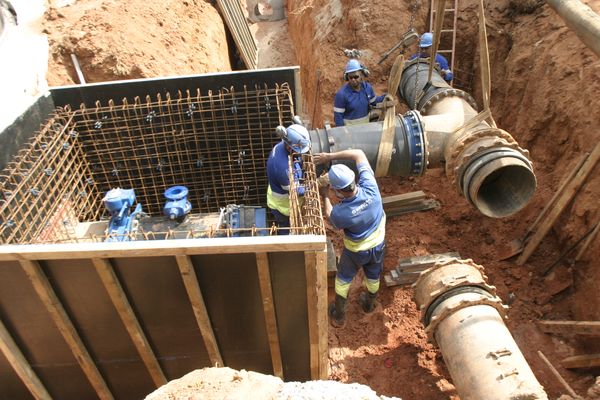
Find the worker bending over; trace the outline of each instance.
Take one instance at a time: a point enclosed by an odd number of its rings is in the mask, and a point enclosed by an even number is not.
[[[371,109],[374,105],[383,101],[386,95],[376,96],[372,86],[367,82],[363,82],[363,77],[367,77],[369,74],[368,70],[356,59],[352,59],[347,62],[344,74],[344,80],[348,82],[341,87],[335,95],[334,102],[334,121],[336,126],[359,124],[369,122],[369,116]]]
[[[304,126],[297,124],[292,124],[287,129],[281,125],[276,128],[278,135],[282,137],[282,141],[273,147],[269,155],[267,162],[267,174],[268,178],[267,203],[275,220],[277,226],[281,228],[290,228],[290,203],[289,196],[290,184],[289,173],[290,169],[289,156],[293,158],[291,163],[293,170],[293,174],[299,196],[304,196],[304,187],[301,182],[304,178],[303,175],[302,154],[308,152],[310,148],[310,142],[308,130]],[[289,233],[289,229],[280,229],[278,233],[284,235]]]
[[[313,156],[314,164],[323,164],[336,160],[350,160],[355,161],[359,176],[358,185],[355,181],[355,173],[344,164],[333,164],[328,173],[330,187],[340,201],[334,207],[330,201],[327,186],[321,189],[325,215],[334,227],[344,231],[344,248],[338,264],[335,282],[335,301],[329,305],[328,311],[332,325],[341,326],[345,319],[345,308],[351,282],[361,267],[365,275],[364,285],[367,290],[360,294],[359,301],[364,312],[369,313],[374,310],[376,296],[379,289],[384,257],[386,216],[383,209],[382,201],[373,171],[363,151],[356,148],[333,153],[318,153]]]
[[[410,61],[416,58],[431,58],[431,49],[433,42],[433,35],[429,32],[425,32],[421,37],[419,43],[420,50],[419,53],[415,54],[410,57]],[[443,56],[436,53],[435,58],[435,62],[439,67],[443,78],[447,83],[451,82],[453,78],[453,74],[449,66],[447,59]]]

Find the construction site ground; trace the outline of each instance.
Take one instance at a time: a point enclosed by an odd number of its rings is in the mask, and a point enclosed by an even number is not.
[[[598,221],[599,166],[524,266],[518,266],[514,259],[499,261],[502,250],[513,239],[521,237],[559,187],[566,174],[600,140],[600,61],[565,25],[558,15],[544,2],[529,0],[500,0],[486,3],[487,28],[490,54],[492,92],[491,107],[498,126],[512,134],[522,147],[530,151],[539,184],[534,199],[526,208],[510,218],[494,219],[482,216],[466,203],[442,169],[429,170],[423,178],[383,178],[378,181],[383,197],[420,190],[441,203],[438,209],[389,218],[386,231],[387,250],[385,271],[395,268],[399,258],[456,251],[484,266],[490,283],[497,287],[499,296],[510,305],[507,325],[551,399],[566,392],[536,352],[542,351],[579,395],[584,395],[599,373],[598,369],[566,370],[559,363],[566,356],[600,352],[600,340],[592,338],[543,334],[536,325],[537,320],[600,320],[600,245],[597,238],[580,262],[570,266],[567,255],[545,279],[541,273]],[[50,86],[79,83],[69,54],[76,54],[87,82],[194,74],[232,70],[233,43],[214,3],[196,0],[151,2],[140,0],[80,0],[69,6],[49,9],[39,27],[48,35],[50,46],[48,81]],[[316,128],[333,119],[332,100],[337,89],[343,84],[342,74],[346,59],[343,49],[362,49],[362,60],[371,70],[370,80],[379,95],[384,92],[394,56],[378,65],[379,57],[399,40],[414,18],[414,27],[420,32],[427,30],[429,1],[341,0],[287,0],[287,20],[250,24],[259,48],[259,68],[300,65],[304,103],[303,116]],[[360,282],[356,280],[350,293],[346,327],[329,330],[330,379],[367,385],[380,395],[423,400],[458,399],[439,350],[428,342],[409,287],[381,287],[380,309],[368,316],[361,312],[357,300]],[[454,66],[457,84],[480,100],[481,92],[476,13],[478,1],[460,0],[459,5],[456,61]],[[327,227],[339,254],[342,247],[341,234]],[[600,0],[584,2],[600,13]]]

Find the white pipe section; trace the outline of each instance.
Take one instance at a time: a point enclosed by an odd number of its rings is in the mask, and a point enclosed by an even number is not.
[[[547,0],[547,2],[563,20],[566,24],[579,38],[582,42],[598,56],[600,57],[600,16],[586,5],[577,0]]]

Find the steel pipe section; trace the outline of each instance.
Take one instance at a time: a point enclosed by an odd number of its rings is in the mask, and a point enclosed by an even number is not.
[[[423,124],[419,112],[410,111],[403,116],[396,116],[394,144],[389,169],[389,176],[420,176],[425,172],[427,163],[427,153],[425,149],[425,134],[422,128]],[[312,153],[323,152],[334,152],[349,149],[362,149],[370,162],[371,166],[376,166],[379,146],[383,130],[383,122],[374,122],[366,124],[352,125],[332,128],[327,126],[323,129],[309,130]],[[352,168],[356,167],[352,164],[348,164]]]
[[[539,383],[503,321],[505,310],[493,286],[488,285],[482,267],[469,260],[450,259],[436,264],[422,273],[415,285],[415,300],[421,312],[423,322],[430,340],[438,345],[460,398],[464,400],[499,400],[548,399],[547,394]]]
[[[469,94],[461,90],[450,87],[434,69],[432,79],[428,82],[429,65],[427,61],[417,59],[405,64],[399,90],[400,97],[409,105],[417,109],[421,115],[425,137],[428,168],[445,167],[446,174],[461,194],[484,215],[497,218],[509,216],[522,209],[531,199],[535,191],[536,181],[528,151],[520,148],[510,134],[485,122],[469,123],[477,114],[475,102]]]
[[[577,0],[547,0],[547,4],[559,15],[570,29],[579,37],[582,42],[598,56],[600,57],[600,16],[594,12],[591,8]]]

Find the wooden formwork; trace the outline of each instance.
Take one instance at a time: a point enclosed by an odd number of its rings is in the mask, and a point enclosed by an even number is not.
[[[0,145],[30,142],[6,166],[0,178],[0,229],[4,234],[0,251],[0,399],[140,399],[164,383],[201,367],[224,366],[276,375],[289,382],[327,378],[327,295],[326,238],[316,182],[316,172],[310,154],[305,154],[304,200],[294,202],[291,236],[278,236],[276,229],[267,228],[265,237],[256,229],[210,229],[207,235],[197,236],[195,230],[183,235],[133,235],[105,243],[107,236],[79,238],[76,230],[59,228],[107,222],[99,200],[105,191],[116,186],[137,188],[146,212],[153,218],[162,212],[158,194],[172,184],[170,177],[189,185],[194,212],[213,213],[228,203],[264,205],[266,197],[266,156],[278,139],[274,135],[276,125],[290,122],[295,108],[301,101],[297,67],[259,71],[115,82],[52,89],[51,96],[42,96],[18,122],[0,134]],[[52,105],[61,109],[50,122],[33,121]],[[212,181],[199,182],[200,172],[176,173],[193,164]],[[159,160],[158,164],[139,160],[140,150]],[[155,100],[137,100],[144,93],[156,93]],[[31,125],[43,126],[38,135],[30,135]],[[215,193],[211,197],[194,192],[208,188]],[[171,131],[184,136],[168,140]],[[111,99],[124,99],[118,107]],[[198,162],[199,151],[208,154]],[[128,162],[139,167],[124,169]]]
[[[18,399],[36,398],[79,399],[141,398],[166,382],[198,368],[213,366],[224,366],[275,375],[289,381],[327,378],[326,252],[325,237],[320,235],[281,236],[172,240],[111,243],[88,243],[0,246],[0,310],[2,318],[0,329],[0,383],[3,398]]]

